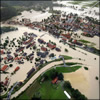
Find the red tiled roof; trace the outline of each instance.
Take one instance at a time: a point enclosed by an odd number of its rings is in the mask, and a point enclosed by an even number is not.
[[[47,44],[49,48],[53,49],[57,46],[49,43]]]
[[[70,34],[60,34],[64,37],[70,39],[71,38]]]
[[[5,71],[7,69],[8,65],[4,65],[1,69],[1,71]]]
[[[57,82],[58,78],[57,76],[53,81],[52,79],[52,82],[53,84]]]
[[[17,71],[21,68],[17,66],[14,71]]]
[[[84,32],[84,35],[89,34],[86,32]]]
[[[4,54],[4,51],[2,50],[0,50],[0,54]]]
[[[66,41],[68,39],[62,38],[62,40]]]
[[[47,51],[47,48],[43,47],[41,47],[41,50],[46,51]]]
[[[7,60],[7,57],[2,58],[5,60]]]
[[[74,40],[74,43],[78,42],[76,41],[78,40]]]
[[[30,43],[33,39],[33,37],[30,37],[30,39],[26,41],[24,41],[24,44]]]
[[[22,57],[15,57],[14,60],[18,60],[22,59]]]
[[[15,57],[14,60],[19,60],[19,58],[17,57]]]
[[[4,85],[7,85],[8,81],[7,79],[4,83]]]

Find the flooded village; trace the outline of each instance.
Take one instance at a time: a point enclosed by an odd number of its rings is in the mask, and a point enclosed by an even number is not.
[[[1,74],[1,79],[0,84],[4,87],[0,89],[1,95],[5,95],[7,92],[8,100],[10,97],[12,98],[16,97],[30,85],[34,81],[40,76],[44,73],[50,69],[54,68],[56,69],[58,68],[54,66],[62,66],[59,64],[76,63],[79,64],[76,66],[82,66],[82,67],[74,72],[63,73],[64,79],[65,80],[71,81],[70,82],[73,88],[77,89],[89,99],[98,99],[99,97],[99,87],[100,81],[98,80],[99,78],[99,58],[100,54],[99,43],[100,33],[99,28],[100,26],[98,20],[94,18],[87,16],[83,17],[76,13],[69,12],[69,13],[63,12],[65,11],[60,12],[59,10],[54,13],[50,13],[47,11],[43,13],[32,10],[28,11],[23,11],[22,14],[12,18],[4,22],[2,22],[1,27],[11,27],[16,28],[9,32],[5,32],[1,34],[0,51],[0,56],[1,54],[0,60],[1,66],[0,70]],[[52,82],[50,83],[55,84],[57,81],[59,85],[59,77],[56,77],[50,81]],[[16,89],[14,90],[11,89],[15,86]],[[64,56],[61,60],[60,56]],[[89,69],[90,70],[85,70],[85,68]],[[40,79],[43,81],[44,79],[45,78]],[[12,91],[14,93],[11,95]],[[71,66],[72,67],[76,65]]]

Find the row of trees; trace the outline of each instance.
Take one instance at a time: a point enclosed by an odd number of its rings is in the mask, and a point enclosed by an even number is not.
[[[87,100],[87,96],[86,98],[83,94],[80,93],[78,89],[76,89],[72,88],[72,87],[69,81],[65,81],[64,86],[63,84],[64,89],[70,89],[71,91],[72,98],[74,98],[76,100]]]
[[[15,8],[10,6],[6,6],[8,7],[3,7],[1,10],[1,21],[5,21],[17,15],[18,14]]]
[[[8,27],[10,26],[6,27],[1,27],[0,34],[7,32],[18,30],[18,28],[12,27]]]

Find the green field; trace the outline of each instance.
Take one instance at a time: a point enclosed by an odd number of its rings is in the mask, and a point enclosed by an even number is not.
[[[97,4],[96,5],[97,1],[92,2],[94,3],[90,3],[83,6],[91,7],[95,4],[96,4],[95,7],[99,7],[99,3]]]
[[[75,1],[71,2],[69,2],[67,3],[74,4],[79,4],[83,1]]]
[[[68,62],[69,63],[64,63],[67,65],[71,65],[82,64],[80,63]],[[63,65],[63,64],[59,64],[59,65]]]
[[[52,79],[51,78],[51,74],[55,72],[56,71],[60,73],[62,72],[63,73],[67,72],[65,73],[73,72],[79,69],[80,68],[82,67],[80,66],[75,66],[73,67],[58,67],[55,69],[53,68],[47,71],[47,72],[44,74],[48,76],[48,79],[43,82],[40,84],[40,80],[41,80],[43,76],[39,76],[39,78],[26,89],[23,93],[18,96],[15,100],[20,100],[25,99],[29,100],[33,98],[33,97],[37,98],[46,99],[61,99],[59,100],[63,99],[66,100],[64,99],[68,99],[64,93],[64,91],[62,85],[63,82],[59,82],[58,84],[53,84],[51,83]],[[68,88],[67,92],[68,91],[71,96],[71,92]],[[69,64],[73,65],[71,64],[77,64],[75,63],[69,63]]]
[[[23,93],[16,98],[15,100],[20,100],[27,99],[28,100],[32,98],[34,94],[37,90],[38,89],[41,87],[38,81],[37,80],[33,83],[31,84],[33,85],[29,86],[30,87],[23,92],[25,93]]]
[[[52,84],[51,81],[44,81],[46,82],[42,83],[41,87],[43,87],[39,89],[41,90],[38,91],[42,97],[40,98],[43,99],[61,99],[59,100],[63,99],[65,99],[63,100],[67,99],[66,95],[64,94],[64,90],[62,88],[61,83],[60,83],[56,85],[57,84]]]
[[[56,67],[56,69],[58,72],[67,73],[74,72],[80,68],[82,67],[80,66],[75,66],[73,67]]]
[[[79,40],[80,42],[85,43],[92,43],[86,40]]]

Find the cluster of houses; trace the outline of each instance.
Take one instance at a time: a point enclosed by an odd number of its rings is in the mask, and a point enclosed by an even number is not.
[[[71,13],[67,15],[66,14],[56,15],[52,15],[48,18],[44,20],[43,20],[40,22],[32,22],[28,19],[25,18],[24,20],[23,18],[21,22],[16,21],[18,22],[15,21],[15,23],[17,23],[24,24],[24,25],[33,29],[37,28],[44,31],[48,31],[49,33],[50,34],[51,34],[56,37],[59,38],[59,37],[62,33],[64,31],[68,31],[70,30],[75,31],[79,30],[79,29],[83,31],[83,35],[87,36],[92,37],[96,35],[96,36],[100,36],[99,27],[99,25],[89,21],[87,18],[83,18],[79,17],[78,16],[77,14],[73,14]],[[76,17],[77,17],[76,21],[74,23],[74,21]],[[14,24],[14,21],[13,22]]]

